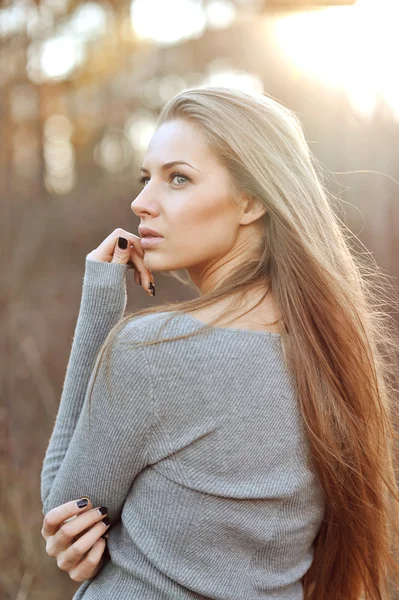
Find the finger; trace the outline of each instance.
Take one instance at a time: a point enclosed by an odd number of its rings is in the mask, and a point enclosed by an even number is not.
[[[140,237],[132,233],[121,228],[116,228],[110,235],[105,238],[98,248],[98,250],[107,253],[112,257],[118,237],[123,237],[129,241],[130,245],[133,245],[134,249],[139,256],[144,257],[144,251],[140,244]]]
[[[141,285],[140,275],[139,274],[137,270],[135,268],[134,271],[134,278],[135,282],[137,285]]]
[[[63,504],[52,509],[45,515],[41,532],[41,534],[46,540],[48,536],[53,536],[58,530],[63,522],[73,517],[93,508],[91,501],[88,497],[82,497],[80,498]],[[77,503],[83,504],[82,500],[87,500],[87,505],[79,507]]]
[[[76,517],[76,519],[71,522],[64,523],[59,529],[48,541],[48,545],[46,550],[49,555],[55,556],[66,549],[97,523],[107,515],[107,507],[97,507],[97,508]]]
[[[143,259],[135,253],[135,249],[131,247],[130,252],[130,259],[141,281],[141,285],[146,293],[151,296],[152,296],[151,290],[149,288],[150,283],[154,283],[154,279],[152,273],[149,269],[145,267]],[[135,277],[136,284],[138,282]]]
[[[140,244],[140,239],[142,239],[138,236],[132,235],[134,236],[130,236],[129,240],[137,254],[143,258],[144,258],[145,254],[145,252],[143,248],[142,248]]]
[[[77,516],[74,520],[63,523],[55,534],[47,538],[46,551],[49,556],[56,557],[62,552],[67,549],[79,539],[98,522],[104,519],[104,518],[107,513],[106,507],[100,507],[87,512],[87,513]]]
[[[144,257],[144,251],[140,245],[140,237],[120,228],[117,228],[103,240],[99,246],[86,256],[91,260],[103,262],[111,262],[113,258],[118,237],[123,237],[129,241],[133,245],[139,256]]]
[[[57,559],[57,564],[60,569],[64,571],[68,571],[76,566],[99,538],[106,532],[109,527],[109,523],[107,526],[103,521],[101,521],[92,527],[82,536],[78,540],[56,555]]]
[[[113,256],[111,262],[113,263],[126,264],[130,258],[130,245],[128,239],[122,236],[118,236],[114,249]]]
[[[106,547],[106,542],[101,538],[99,538],[84,558],[79,562],[77,566],[69,570],[69,575],[71,579],[78,582],[82,582],[95,576],[98,567]]]

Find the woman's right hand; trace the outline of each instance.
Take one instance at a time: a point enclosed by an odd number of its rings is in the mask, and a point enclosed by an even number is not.
[[[94,509],[89,499],[86,507],[78,508],[77,503],[78,499],[63,504],[52,509],[45,515],[41,532],[42,537],[46,540],[46,551],[49,556],[56,558],[57,564],[60,569],[67,572],[72,580],[80,583],[95,576],[104,564],[103,555],[107,542],[101,536],[108,532],[109,524],[102,522],[107,512],[100,512],[98,507]]]
[[[134,278],[137,285],[141,285],[146,292],[152,296],[150,282],[155,287],[152,272],[144,266],[143,257],[144,259],[144,251],[140,245],[140,237],[118,227],[94,250],[87,255],[86,259],[102,262],[116,262],[120,264],[127,264],[134,269]],[[127,246],[125,249],[118,247],[118,237],[124,238],[127,242]]]

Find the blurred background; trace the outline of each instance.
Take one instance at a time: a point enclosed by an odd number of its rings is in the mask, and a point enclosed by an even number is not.
[[[160,109],[169,98],[189,87],[212,84],[265,92],[297,112],[312,151],[332,173],[330,190],[344,200],[345,222],[373,254],[380,267],[394,278],[398,277],[399,222],[398,199],[399,153],[399,86],[397,77],[399,4],[396,0],[321,1],[277,0],[112,0],[85,2],[70,0],[24,0],[0,3],[0,74],[2,283],[1,290],[1,382],[0,433],[1,504],[0,599],[68,600],[79,586],[45,553],[45,543],[41,535],[40,471],[58,407],[80,301],[85,258],[116,226],[136,233],[139,222],[129,206],[138,193],[139,170]],[[196,292],[164,274],[155,274],[157,295],[153,300],[127,276],[129,312],[160,302],[193,298]]]

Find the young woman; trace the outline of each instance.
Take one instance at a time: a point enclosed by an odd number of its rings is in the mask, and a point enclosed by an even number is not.
[[[398,491],[395,480],[393,410],[397,342],[389,318],[382,311],[370,277],[379,269],[367,267],[350,250],[348,232],[335,213],[296,114],[264,94],[249,94],[228,88],[206,87],[184,90],[165,105],[144,159],[141,181],[144,187],[130,207],[140,219],[139,236],[118,228],[86,257],[81,304],[57,418],[44,460],[41,483],[46,551],[73,580],[83,582],[73,598],[148,600],[179,599],[386,600],[389,576],[399,576],[394,554],[398,539]],[[133,267],[136,284],[155,294],[153,272],[186,270],[199,297],[186,302],[167,303],[124,316],[126,304],[126,271]],[[104,531],[108,532],[108,555],[104,555]]]

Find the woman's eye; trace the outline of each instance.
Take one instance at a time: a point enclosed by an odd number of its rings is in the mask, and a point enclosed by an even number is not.
[[[178,177],[182,178],[186,180],[188,180],[188,178],[182,174],[178,173],[174,173],[170,175],[172,180]]]
[[[173,181],[173,180],[178,177],[183,179],[186,180],[180,183],[177,183],[177,185],[182,185],[187,181],[191,181],[190,178],[178,172],[177,172],[170,174],[169,181]],[[141,176],[138,180],[139,183],[145,187],[145,183],[149,181],[148,177]]]

